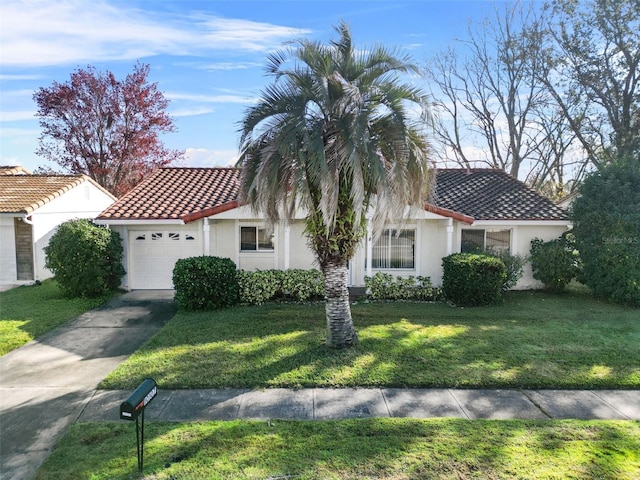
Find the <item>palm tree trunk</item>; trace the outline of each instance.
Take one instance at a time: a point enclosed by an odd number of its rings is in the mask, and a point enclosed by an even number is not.
[[[348,266],[346,261],[330,261],[323,264],[323,272],[325,280],[325,302],[327,325],[327,336],[326,345],[333,348],[342,348],[353,346],[357,341],[357,335],[354,328],[350,309],[348,285]]]

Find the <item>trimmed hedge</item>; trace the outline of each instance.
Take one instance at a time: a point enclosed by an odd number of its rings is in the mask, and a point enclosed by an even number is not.
[[[240,289],[240,302],[244,304],[257,305],[272,301],[280,300],[302,302],[314,299],[321,299],[324,295],[324,277],[320,271],[313,269],[308,270],[297,269],[283,270],[244,271],[239,269],[237,276]]]
[[[497,303],[502,297],[502,289],[507,277],[505,264],[498,258],[485,255],[465,253],[456,253],[442,259],[443,271],[443,289],[445,297],[457,305],[462,306],[476,306]]]
[[[122,265],[123,247],[120,235],[116,232],[104,227],[97,226],[88,219],[75,219],[62,223],[52,236],[44,250],[46,257],[45,266],[53,272],[56,280],[60,287],[67,296],[74,297],[95,298],[108,295],[118,289],[125,271]]]
[[[175,291],[175,299],[181,308],[188,310],[209,310],[233,306],[239,303],[239,288],[236,273],[236,265],[231,259],[211,256],[183,258],[177,261],[173,270],[173,283]]]
[[[391,275],[386,273],[378,272],[371,277],[365,277],[365,283],[368,293],[368,298],[372,300],[402,300],[435,301],[441,297],[441,289],[432,286],[430,277],[415,276],[403,277],[399,276],[395,278]]]

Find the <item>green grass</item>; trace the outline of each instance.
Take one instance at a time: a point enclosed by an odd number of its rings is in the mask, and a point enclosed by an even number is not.
[[[452,419],[359,419],[342,421],[312,422],[287,421],[253,422],[241,421],[179,424],[163,423],[148,423],[145,429],[145,478],[149,480],[258,479],[448,479],[504,479],[508,478],[630,480],[640,478],[640,421],[471,421]],[[131,423],[73,424],[36,475],[36,480],[59,478],[70,480],[128,479],[137,477],[135,432]]]
[[[353,305],[352,310],[360,341],[356,348],[335,351],[324,347],[325,326],[323,305],[268,305],[199,313],[179,312],[158,334],[103,381],[101,388],[134,388],[146,376],[154,378],[162,388],[245,387],[331,387],[360,386],[539,388],[639,388],[640,381],[640,310],[604,303],[583,294],[552,295],[528,292],[512,292],[501,306],[462,309],[440,304],[404,303],[374,303]]]
[[[56,282],[52,280],[46,280],[40,285],[22,286],[0,293],[0,355],[4,355],[10,351],[21,346],[79,315],[104,303],[105,299],[71,299],[64,297]]]

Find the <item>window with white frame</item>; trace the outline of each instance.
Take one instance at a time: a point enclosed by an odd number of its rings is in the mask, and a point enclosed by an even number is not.
[[[466,253],[473,253],[486,251],[501,252],[510,252],[511,236],[511,230],[507,229],[463,229],[461,233],[461,252]]]
[[[240,251],[244,252],[257,251],[274,251],[273,236],[267,229],[256,226],[242,226],[240,229]]]
[[[413,229],[404,229],[398,231],[394,229],[385,229],[373,245],[372,254],[372,267],[378,269],[415,269],[415,245],[416,231]]]

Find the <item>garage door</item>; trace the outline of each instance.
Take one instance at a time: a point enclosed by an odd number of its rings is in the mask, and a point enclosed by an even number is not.
[[[129,231],[130,245],[130,264],[129,281],[131,289],[173,289],[172,274],[175,263],[178,259],[202,255],[200,248],[201,243],[198,239],[198,232],[194,231],[164,230],[147,231]]]

